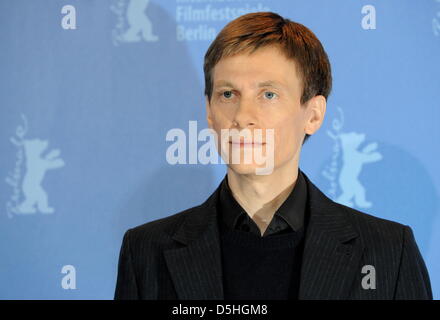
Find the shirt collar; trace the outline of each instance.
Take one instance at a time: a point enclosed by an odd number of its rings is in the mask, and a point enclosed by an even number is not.
[[[294,187],[289,195],[274,214],[284,219],[294,231],[297,231],[304,226],[304,222],[307,197],[307,188],[304,177],[301,170],[298,168],[298,177]],[[222,216],[221,219],[228,227],[234,229],[240,216],[244,214],[247,215],[246,211],[240,205],[233,196],[228,183],[227,175],[226,174],[221,184],[220,197],[220,211]]]

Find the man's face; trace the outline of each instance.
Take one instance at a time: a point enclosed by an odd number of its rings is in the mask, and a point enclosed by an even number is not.
[[[287,59],[277,47],[269,46],[259,49],[251,54],[246,53],[224,58],[218,62],[213,71],[213,89],[211,101],[207,103],[207,118],[209,127],[215,130],[220,140],[222,129],[230,129],[235,128],[241,131],[247,127],[253,133],[255,129],[262,129],[262,141],[267,144],[252,146],[256,148],[262,148],[263,156],[267,155],[269,140],[265,139],[267,129],[273,129],[274,137],[273,142],[274,170],[284,165],[298,161],[301,147],[305,132],[305,124],[309,116],[306,108],[301,106],[302,83],[296,70],[295,62]],[[241,155],[239,164],[232,164],[231,158],[224,160],[232,170],[240,174],[255,174],[255,168],[265,167],[254,162],[245,164]],[[218,147],[222,145],[223,150],[228,149],[231,156],[233,148],[239,148],[242,155],[247,146],[232,144],[225,139],[221,139],[226,141],[218,141]]]

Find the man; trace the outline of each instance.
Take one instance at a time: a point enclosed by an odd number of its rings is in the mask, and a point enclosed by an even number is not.
[[[153,221],[129,230],[125,233],[120,254],[115,299],[432,299],[429,277],[410,227],[375,217],[334,202],[323,194],[299,168],[300,151],[305,140],[319,129],[324,119],[327,98],[331,90],[331,70],[327,55],[317,37],[304,26],[270,12],[245,14],[229,23],[216,38],[207,51],[204,64],[206,107],[209,127],[221,137],[221,130],[228,129],[274,132],[273,139],[252,140],[221,140],[216,142],[228,160],[227,174],[219,186],[203,204],[159,220]],[[255,161],[228,161],[233,150],[238,151],[241,160],[247,148],[255,148],[266,154],[273,150],[273,168],[269,174],[256,174],[262,164]]]

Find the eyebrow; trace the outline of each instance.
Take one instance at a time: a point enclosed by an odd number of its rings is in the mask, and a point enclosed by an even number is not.
[[[234,87],[234,86],[231,82],[224,80],[220,80],[218,81],[213,85],[216,87]]]
[[[260,88],[265,87],[273,87],[278,88],[282,86],[282,84],[275,81],[272,81],[268,80],[270,81],[265,81],[258,84],[259,89]]]
[[[282,84],[276,81],[268,80],[269,81],[265,81],[258,83],[257,87],[259,88],[270,87],[279,88],[283,86]],[[235,86],[232,82],[224,80],[220,80],[216,82],[214,86],[217,87],[235,87]]]

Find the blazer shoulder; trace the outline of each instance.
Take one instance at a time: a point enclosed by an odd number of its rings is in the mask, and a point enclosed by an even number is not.
[[[410,227],[398,222],[378,217],[373,215],[335,202],[338,207],[343,211],[348,220],[352,223],[361,236],[370,243],[380,243],[381,245],[392,244],[399,246],[402,244],[405,230]]]
[[[309,192],[309,197],[312,207],[318,208],[323,211],[335,212],[335,217],[343,218],[344,222],[348,222],[367,244],[377,243],[385,245],[390,243],[394,245],[402,244],[405,231],[411,228],[410,227],[395,221],[384,219],[373,215],[347,206],[339,203],[330,198],[324,193],[303,173],[307,183]]]
[[[144,234],[148,234],[157,235],[165,233],[169,234],[174,232],[176,227],[180,226],[184,219],[190,214],[196,211],[202,206],[198,205],[178,212],[159,219],[153,220],[140,225],[133,228],[129,229],[130,233],[134,236],[138,236]]]
[[[178,212],[162,218],[150,221],[127,230],[126,233],[130,235],[131,242],[135,244],[137,243],[154,242],[168,242],[177,229],[184,221],[188,215],[190,215],[199,209],[203,205],[199,205]]]

